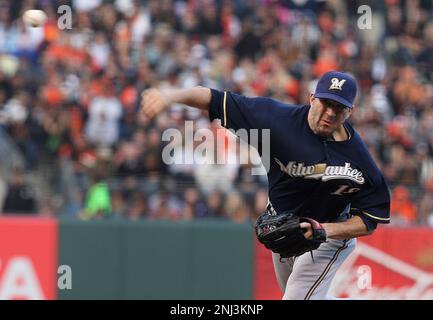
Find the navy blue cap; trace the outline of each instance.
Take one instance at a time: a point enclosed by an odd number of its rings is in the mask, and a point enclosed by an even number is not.
[[[330,99],[344,105],[349,108],[353,107],[354,102],[357,92],[357,87],[356,80],[350,75],[343,72],[331,71],[324,74],[318,81],[314,95],[314,97],[319,98]]]

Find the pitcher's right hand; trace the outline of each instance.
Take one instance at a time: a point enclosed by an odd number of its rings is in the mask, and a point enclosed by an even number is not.
[[[167,109],[170,104],[168,99],[161,90],[155,88],[151,88],[143,91],[141,95],[141,108],[140,112],[145,116],[150,118],[154,117],[166,109]]]

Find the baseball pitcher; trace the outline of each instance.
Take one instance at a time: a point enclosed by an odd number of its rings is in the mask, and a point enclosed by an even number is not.
[[[357,237],[369,235],[374,232],[378,223],[389,223],[390,195],[383,175],[374,162],[365,145],[356,131],[347,121],[353,111],[357,88],[356,80],[347,73],[333,71],[324,74],[319,80],[315,92],[310,95],[310,104],[302,106],[289,105],[266,97],[249,97],[202,87],[164,90],[150,89],[142,93],[142,111],[145,116],[153,117],[173,103],[181,103],[209,111],[210,120],[219,119],[224,127],[234,129],[270,129],[270,166],[268,171],[269,199],[266,212],[257,219],[255,229],[258,240],[271,250],[276,276],[283,293],[283,299],[328,299],[327,292],[338,269],[355,247]]]

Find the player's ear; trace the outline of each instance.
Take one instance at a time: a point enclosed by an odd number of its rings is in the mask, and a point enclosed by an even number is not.
[[[348,111],[346,115],[346,120],[353,114],[355,107],[354,105],[352,108],[348,108]]]
[[[312,105],[314,98],[314,94],[312,93],[310,93],[310,105]]]

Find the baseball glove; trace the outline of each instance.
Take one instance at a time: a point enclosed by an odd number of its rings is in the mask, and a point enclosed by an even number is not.
[[[276,253],[280,254],[281,258],[286,258],[295,256],[299,256],[306,252],[314,250],[318,248],[320,244],[326,241],[326,233],[321,224],[311,218],[299,217],[289,212],[283,212],[276,215],[272,215],[266,212],[259,216],[255,224],[255,230],[258,240],[267,248]],[[311,239],[306,239],[303,231],[300,226],[300,222],[307,222],[311,224],[313,232]]]

